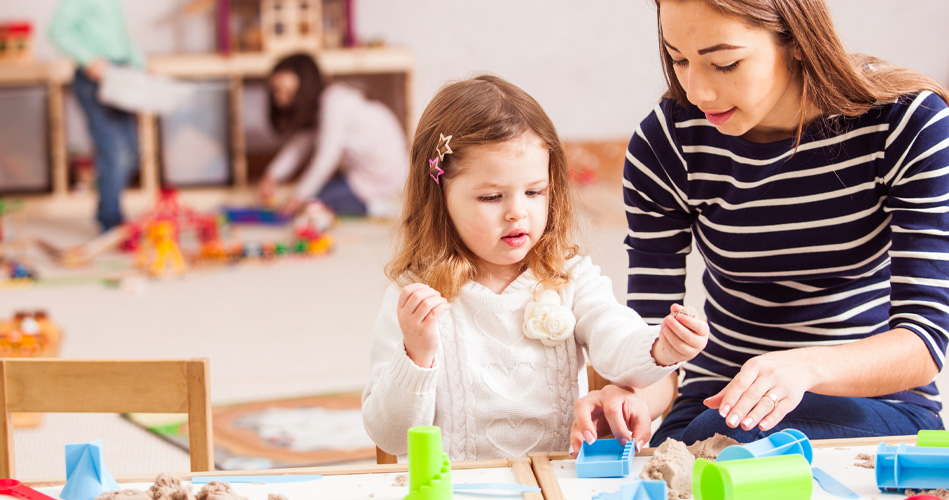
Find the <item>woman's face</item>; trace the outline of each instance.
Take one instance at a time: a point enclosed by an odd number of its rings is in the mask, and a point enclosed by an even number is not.
[[[788,57],[794,57],[792,52],[780,46],[770,32],[750,27],[738,18],[726,16],[699,0],[661,0],[660,19],[664,48],[672,58],[676,78],[686,92],[689,101],[705,113],[708,120],[723,134],[743,137],[754,142],[770,142],[794,136],[800,117],[802,85],[800,75],[790,73]]]
[[[285,108],[290,106],[300,86],[300,80],[292,71],[278,71],[271,76],[269,80],[269,86],[275,105],[280,108]]]

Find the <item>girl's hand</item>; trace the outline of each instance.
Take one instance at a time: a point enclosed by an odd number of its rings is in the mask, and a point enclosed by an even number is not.
[[[749,430],[757,425],[766,432],[778,423],[801,402],[803,395],[812,385],[812,372],[810,368],[813,360],[809,361],[806,348],[771,352],[749,359],[729,384],[717,394],[705,400],[704,404],[710,408],[717,409],[729,427],[734,428],[740,425],[742,429]]]
[[[99,57],[92,60],[84,67],[84,71],[90,79],[96,82],[101,82],[106,70],[110,65],[109,60]]]
[[[678,304],[673,304],[670,308],[671,314],[665,317],[661,325],[660,334],[653,347],[652,352],[654,358],[659,365],[666,366],[689,360],[693,358],[706,347],[709,335],[709,327],[707,322],[696,317],[694,312]]]
[[[451,307],[448,301],[442,297],[438,291],[422,283],[414,283],[404,287],[400,293],[398,305],[398,321],[403,334],[405,350],[407,354],[418,367],[429,368],[433,366],[439,343],[439,335],[437,325],[438,318]]]
[[[257,187],[257,192],[261,201],[264,206],[272,206],[274,201],[274,197],[277,183],[274,179],[268,176],[264,176],[260,181]]]
[[[600,435],[611,433],[623,444],[631,440],[635,440],[637,453],[651,437],[651,419],[649,409],[645,401],[633,392],[614,385],[607,385],[601,390],[592,391],[574,403],[575,418],[570,431],[570,455],[576,457],[580,450],[583,442],[592,443]]]

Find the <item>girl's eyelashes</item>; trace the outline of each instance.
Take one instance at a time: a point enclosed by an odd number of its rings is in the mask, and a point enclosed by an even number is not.
[[[673,59],[675,58],[671,59],[672,65],[675,67],[680,67],[684,66],[688,64],[688,60],[686,59]]]
[[[545,195],[547,190],[546,189],[536,190],[530,190],[525,193],[529,197],[536,197]]]
[[[502,198],[502,194],[491,194],[489,195],[481,195],[477,197],[478,201],[483,202],[493,202],[498,201]],[[547,188],[536,190],[529,190],[525,191],[525,195],[529,198],[533,198],[546,195]]]

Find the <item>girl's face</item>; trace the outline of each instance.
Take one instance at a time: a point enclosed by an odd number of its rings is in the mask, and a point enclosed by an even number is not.
[[[271,76],[268,83],[275,105],[280,108],[286,108],[291,105],[300,85],[300,81],[296,74],[290,71],[278,71]]]
[[[664,48],[672,58],[675,75],[687,94],[689,101],[705,113],[708,120],[723,134],[743,137],[754,142],[770,142],[794,136],[800,118],[802,86],[800,76],[789,72],[788,57],[796,57],[790,51],[780,46],[770,32],[750,27],[740,19],[723,15],[702,1],[688,0],[662,0],[660,14]]]
[[[540,138],[532,132],[526,132],[519,137],[506,142],[472,147],[465,152],[465,157],[453,165],[458,171],[444,185],[448,213],[464,244],[478,259],[479,281],[490,280],[513,280],[520,271],[520,263],[543,235],[548,218],[549,153]]]

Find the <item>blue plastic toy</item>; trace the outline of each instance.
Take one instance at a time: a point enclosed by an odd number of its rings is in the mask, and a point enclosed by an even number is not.
[[[813,453],[811,445],[806,435],[795,429],[785,429],[754,442],[741,445],[733,445],[725,448],[718,455],[716,461],[723,461],[797,454],[803,455],[808,463],[812,462]]]
[[[230,224],[250,224],[273,225],[283,225],[288,223],[293,220],[293,215],[282,213],[275,209],[267,208],[257,208],[251,207],[247,208],[229,207],[223,207],[222,211]]]
[[[891,446],[881,443],[877,449],[875,464],[876,479],[878,488],[882,491],[889,489],[933,489],[949,487],[949,448],[941,447],[918,447],[908,446],[904,443],[897,446]]]
[[[584,442],[576,459],[577,477],[585,478],[625,477],[629,475],[631,463],[634,456],[634,441],[627,442],[625,446],[615,439],[600,439],[591,444]]]
[[[111,474],[105,467],[102,457],[102,440],[98,439],[88,443],[65,445],[67,481],[59,496],[64,500],[92,500],[101,494],[108,491],[120,491],[120,487]]]
[[[665,500],[667,495],[666,492],[666,483],[661,480],[636,480],[632,482],[623,484],[619,492],[607,492],[601,493],[593,497],[592,500]]]

